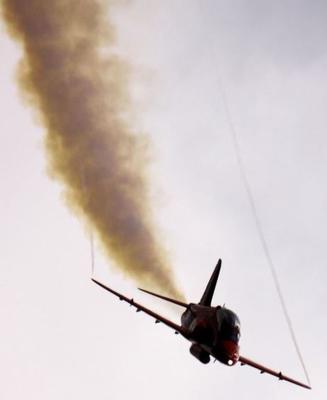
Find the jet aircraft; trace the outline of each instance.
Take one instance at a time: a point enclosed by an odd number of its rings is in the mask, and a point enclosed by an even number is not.
[[[270,369],[239,354],[240,326],[240,321],[237,315],[231,310],[219,305],[215,307],[211,305],[211,303],[221,268],[221,260],[220,258],[205,289],[199,304],[191,303],[189,304],[154,293],[144,289],[139,289],[142,291],[185,308],[181,318],[181,325],[178,325],[144,306],[106,286],[102,283],[93,278],[92,279],[96,284],[118,297],[121,301],[125,301],[136,308],[137,313],[141,311],[149,315],[154,318],[156,323],[161,322],[174,330],[176,334],[180,334],[192,343],[190,349],[190,353],[201,362],[205,364],[209,363],[211,358],[231,367],[237,363],[253,367],[259,370],[261,374],[266,373],[275,376],[280,380],[284,380],[311,390],[311,387],[287,376],[280,372]]]

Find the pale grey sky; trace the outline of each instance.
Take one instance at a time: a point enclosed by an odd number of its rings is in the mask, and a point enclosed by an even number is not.
[[[1,31],[0,93],[1,113],[1,213],[2,271],[0,283],[0,316],[2,321],[0,348],[1,399],[10,400],[23,398],[44,399],[123,399],[210,398],[325,399],[327,394],[325,381],[326,327],[324,312],[327,302],[325,257],[327,216],[326,212],[327,194],[325,182],[327,155],[326,121],[327,65],[326,23],[327,7],[324,1],[150,1],[124,1],[114,12],[118,33],[118,50],[133,63],[134,91],[137,126],[151,136],[154,147],[152,169],[153,207],[178,278],[188,300],[197,301],[217,259],[223,257],[223,267],[215,299],[239,313],[242,325],[241,353],[298,379],[304,378],[291,341],[256,231],[239,174],[221,94],[221,81],[226,93],[261,220],[303,354],[312,380],[313,392],[306,391],[245,367],[228,368],[217,363],[203,366],[188,353],[189,344],[166,328],[139,314],[90,283],[89,238],[82,226],[64,205],[59,186],[48,178],[42,145],[43,131],[19,96],[14,80],[14,72],[20,56],[19,48]],[[134,283],[125,279],[101,257],[101,250],[97,249],[96,268],[98,277],[112,286],[175,319],[179,316],[158,302],[138,293]]]

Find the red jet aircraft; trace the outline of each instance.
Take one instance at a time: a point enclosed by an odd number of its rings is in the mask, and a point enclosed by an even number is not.
[[[186,310],[181,317],[181,325],[178,325],[171,321],[115,291],[94,279],[92,279],[95,283],[113,294],[121,300],[126,302],[135,307],[137,312],[142,311],[154,318],[156,323],[161,322],[173,329],[176,334],[180,334],[192,343],[190,350],[191,354],[201,362],[205,364],[209,363],[211,356],[226,365],[232,366],[239,362],[242,365],[248,365],[257,369],[262,373],[267,373],[276,377],[280,380],[284,380],[311,390],[311,387],[287,376],[280,372],[275,371],[240,355],[239,353],[240,323],[238,316],[232,311],[222,306],[211,307],[212,299],[221,268],[221,262],[220,258],[208,283],[202,298],[198,304],[193,303],[187,304],[183,302],[141,289],[140,290],[185,308]]]

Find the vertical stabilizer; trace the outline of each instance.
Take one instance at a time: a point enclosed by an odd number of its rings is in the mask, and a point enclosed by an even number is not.
[[[217,264],[208,283],[204,293],[199,303],[201,305],[207,306],[211,306],[211,303],[214,292],[219,275],[221,267],[221,263],[222,263],[221,259],[219,259]]]

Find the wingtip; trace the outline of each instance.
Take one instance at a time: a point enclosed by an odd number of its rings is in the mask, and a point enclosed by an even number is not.
[[[103,284],[97,280],[95,278],[91,277],[91,281],[92,281],[98,285],[103,286]]]

